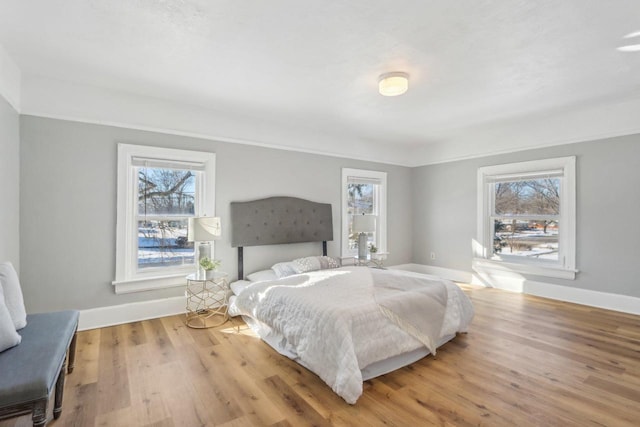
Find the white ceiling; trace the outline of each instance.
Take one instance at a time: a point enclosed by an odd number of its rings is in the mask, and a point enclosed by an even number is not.
[[[52,111],[60,101],[44,103],[41,87],[55,85],[80,92],[112,93],[200,111],[203,117],[220,115],[227,121],[205,129],[197,125],[164,123],[164,129],[193,134],[412,165],[640,131],[637,114],[640,96],[640,53],[621,53],[615,47],[631,43],[622,36],[640,30],[640,0],[474,0],[406,1],[356,0],[344,1],[254,0],[232,1],[192,0],[0,0],[0,43],[22,72],[23,113],[62,116],[66,113]],[[377,76],[390,70],[410,73],[410,90],[403,96],[388,98],[377,94]],[[102,118],[104,122],[121,123],[128,118]],[[138,127],[153,127],[152,123],[139,118]],[[523,141],[517,135],[534,132],[535,136]],[[83,119],[83,109],[67,114]],[[599,117],[604,124],[591,123]],[[546,134],[538,129],[552,127]]]

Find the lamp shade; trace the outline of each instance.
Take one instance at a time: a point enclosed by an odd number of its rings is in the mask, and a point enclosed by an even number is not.
[[[221,235],[221,222],[219,217],[196,217],[192,218],[189,218],[188,232],[187,241],[208,241],[217,240]]]
[[[376,231],[376,215],[354,215],[353,220],[353,232],[358,233],[367,233]]]

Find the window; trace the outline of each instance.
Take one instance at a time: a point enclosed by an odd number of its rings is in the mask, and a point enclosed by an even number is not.
[[[551,159],[479,168],[478,177],[478,241],[474,265],[493,266],[500,269],[567,279],[575,279],[575,157]]]
[[[387,174],[383,172],[343,168],[342,174],[342,257],[346,258],[356,256],[358,251],[357,245],[358,237],[352,230],[353,216],[363,214],[376,215],[376,231],[368,234],[368,244],[376,246],[380,252],[386,252],[386,184]]]
[[[211,153],[122,144],[118,144],[118,186],[116,264],[116,293],[132,292],[172,286],[183,285],[184,275],[195,270],[194,250],[193,243],[187,241],[187,230],[188,218],[196,216],[214,216],[214,196],[215,154]]]

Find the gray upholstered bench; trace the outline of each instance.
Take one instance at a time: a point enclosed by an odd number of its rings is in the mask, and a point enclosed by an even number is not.
[[[19,331],[23,341],[18,345],[0,353],[0,420],[31,413],[34,426],[45,426],[48,402],[55,385],[55,398],[53,414],[56,419],[61,415],[65,373],[65,360],[68,351],[68,372],[72,372],[74,365],[76,334],[79,315],[78,311],[62,311],[57,312],[27,315],[27,326]]]

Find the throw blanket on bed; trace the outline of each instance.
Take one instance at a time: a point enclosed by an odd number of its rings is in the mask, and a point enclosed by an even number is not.
[[[431,353],[435,355],[443,324],[447,299],[447,290],[444,283],[432,282],[426,287],[424,278],[409,276],[398,271],[388,270],[375,270],[372,275],[374,286],[374,293],[375,299],[383,314],[403,330],[424,344]]]
[[[256,319],[264,329],[259,334],[264,337],[272,331],[282,337],[278,351],[291,357],[315,373],[346,401],[353,404],[362,393],[362,368],[379,361],[420,348],[423,344],[384,315],[375,300],[379,300],[390,313],[396,313],[405,325],[410,324],[419,331],[418,336],[427,336],[431,351],[435,351],[434,341],[443,336],[465,331],[473,315],[473,310],[468,299],[455,284],[435,278],[416,279],[405,294],[412,296],[419,281],[426,287],[434,285],[440,289],[446,284],[444,301],[448,301],[445,325],[440,318],[437,324],[423,328],[412,314],[401,313],[403,303],[389,296],[393,287],[399,284],[384,285],[383,278],[373,280],[376,275],[386,276],[385,271],[361,267],[345,267],[336,269],[314,271],[277,280],[252,283],[237,296],[231,305],[230,311]],[[442,311],[442,294],[429,294],[411,307],[429,313],[428,317]],[[421,275],[397,272],[411,276]]]

